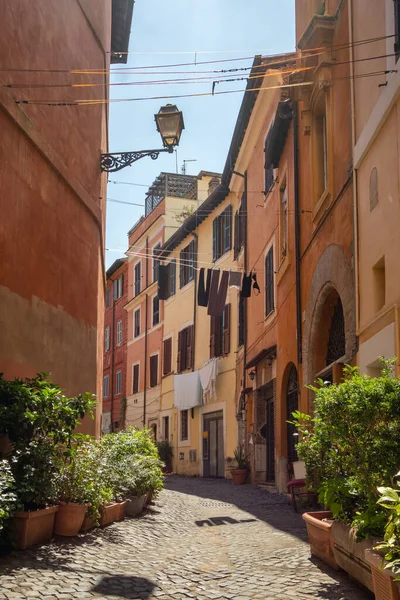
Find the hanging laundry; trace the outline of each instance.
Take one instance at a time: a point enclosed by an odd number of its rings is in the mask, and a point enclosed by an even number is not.
[[[210,269],[207,270],[207,274],[206,283],[204,281],[205,268],[201,268],[199,273],[198,292],[198,306],[208,307],[210,289],[212,270]]]
[[[243,276],[241,272],[230,271],[229,282],[229,287],[236,287],[241,290],[242,282],[242,278]]]
[[[160,300],[164,300],[168,299],[168,269],[167,265],[162,265],[160,264],[158,268],[158,297]]]
[[[241,294],[242,299],[243,298],[247,298],[251,296],[252,276],[252,271],[248,276],[244,273],[243,280]]]
[[[253,284],[253,289],[258,291],[258,294],[262,293],[261,292],[259,285],[257,281],[257,277],[255,272],[252,276]]]
[[[222,274],[221,281],[219,282],[220,271],[214,270],[212,274],[210,290],[210,294],[208,306],[208,315],[213,316],[222,316],[225,308],[227,293],[228,289],[229,273],[228,271],[223,271]]]
[[[201,399],[202,395],[199,375],[199,371],[195,371],[186,374],[174,375],[174,406],[182,410],[189,409],[201,405]]]
[[[216,401],[216,381],[218,373],[218,358],[214,358],[209,361],[206,364],[203,368],[199,370],[200,381],[203,391],[203,404],[206,404],[212,400]]]

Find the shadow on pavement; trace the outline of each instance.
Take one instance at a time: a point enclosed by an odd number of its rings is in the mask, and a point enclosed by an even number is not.
[[[230,480],[186,477],[171,475],[166,478],[165,485],[166,489],[184,494],[200,497],[200,504],[205,507],[220,507],[226,514],[230,504],[257,519],[266,522],[273,528],[297,537],[303,541],[307,541],[307,537],[305,524],[300,514],[294,512],[288,500],[283,496],[277,493],[268,491],[251,484],[236,487]]]
[[[103,577],[102,579],[97,585],[92,588],[92,592],[95,592],[104,596],[115,596],[129,599],[139,597],[143,599],[149,598],[151,596],[154,589],[156,587],[154,583],[147,579],[139,577],[118,575]]]

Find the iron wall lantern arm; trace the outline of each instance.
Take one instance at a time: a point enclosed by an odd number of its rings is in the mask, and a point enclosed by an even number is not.
[[[173,153],[173,147],[164,148],[155,150],[147,150],[116,153],[106,153],[101,155],[100,168],[102,172],[116,172],[127,166],[131,166],[135,162],[142,158],[149,156],[151,159],[156,160],[161,152],[166,152]]]

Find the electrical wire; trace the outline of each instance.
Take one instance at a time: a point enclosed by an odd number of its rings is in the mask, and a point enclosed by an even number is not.
[[[133,186],[144,187],[150,188],[152,184],[143,184],[128,182],[123,181],[111,180],[109,178],[108,183],[117,184],[129,185]]]

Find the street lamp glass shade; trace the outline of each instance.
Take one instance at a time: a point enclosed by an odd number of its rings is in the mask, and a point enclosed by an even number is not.
[[[162,138],[164,147],[173,149],[172,148],[179,144],[182,131],[184,128],[184,124],[182,112],[178,110],[176,105],[167,104],[166,106],[160,108],[159,112],[155,116],[158,131]]]

